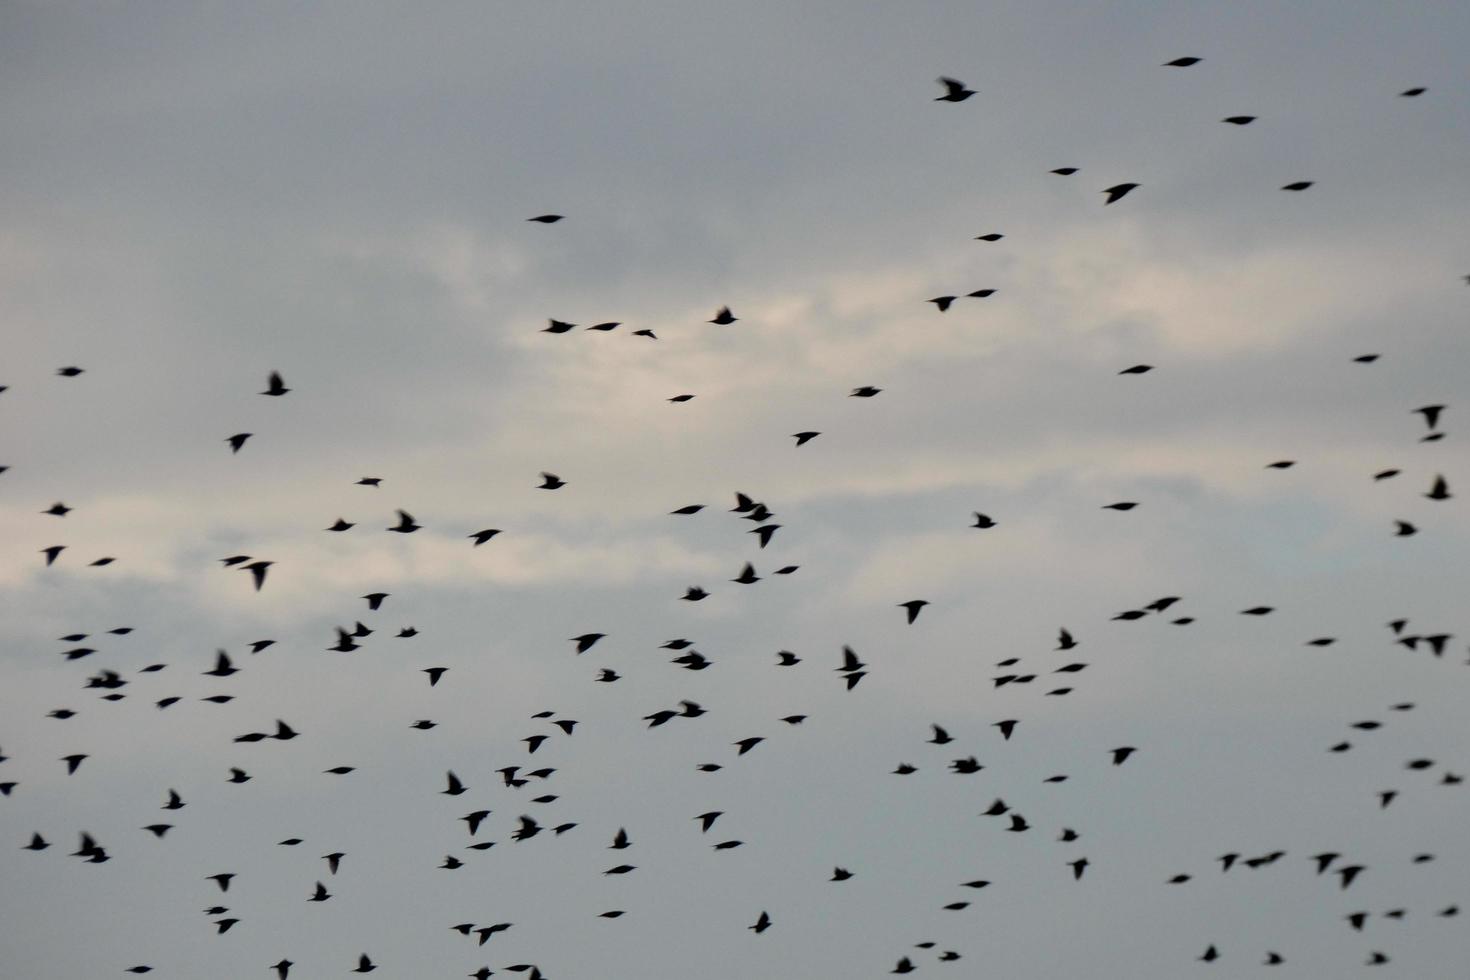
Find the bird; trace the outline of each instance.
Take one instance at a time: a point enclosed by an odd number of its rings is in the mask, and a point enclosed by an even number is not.
[[[1314,181],[1296,181],[1282,186],[1281,190],[1290,191],[1303,191],[1314,185]]]
[[[330,875],[336,875],[339,868],[341,859],[346,855],[342,852],[333,852],[322,856],[322,859],[328,861],[328,867]]]
[[[377,968],[376,964],[372,963],[367,953],[362,953],[358,960],[358,966],[350,972],[361,973],[366,973],[371,972]]]
[[[290,968],[295,964],[288,959],[283,959],[272,965],[270,968],[275,970],[277,974],[277,980],[288,980]]]
[[[1074,880],[1079,880],[1083,877],[1084,869],[1090,863],[1086,857],[1068,863],[1073,870]]]
[[[267,389],[260,394],[277,397],[282,396],[292,390],[284,385],[282,377],[280,373],[276,371],[272,371],[269,376]]]
[[[881,392],[883,389],[871,386],[863,386],[853,389],[850,394],[850,397],[870,398]]]
[[[239,668],[234,667],[227,653],[222,650],[218,650],[214,667],[210,670],[201,673],[206,676],[226,677],[239,672]]]
[[[399,508],[396,512],[399,519],[397,524],[388,528],[386,530],[402,533],[411,533],[421,529],[422,525],[417,524],[412,516],[407,512]]]
[[[1202,58],[1191,56],[1183,56],[1165,63],[1163,66],[1170,67],[1189,67],[1202,61]]]
[[[47,567],[51,566],[59,555],[61,551],[65,550],[65,545],[57,545],[41,549],[41,553],[47,557],[45,563]]]
[[[453,771],[448,771],[446,775],[447,788],[440,792],[444,795],[449,795],[454,796],[463,794],[467,788],[460,780]]]
[[[388,593],[377,592],[368,594],[361,597],[366,600],[370,611],[376,611],[380,609],[384,600],[391,595]]]
[[[997,526],[997,522],[986,515],[979,512],[972,512],[975,523],[969,526],[976,529],[989,529]]]
[[[473,540],[475,548],[482,545],[501,533],[500,529],[485,529],[466,536]]]
[[[1125,512],[1133,509],[1138,506],[1137,502],[1127,501],[1123,501],[1107,505],[1103,505],[1103,509],[1110,509]]]
[[[529,222],[534,222],[546,224],[554,223],[563,220],[564,216],[557,214],[544,214],[526,219]]]
[[[52,516],[64,517],[74,509],[66,505],[62,502],[56,502],[40,513]]]
[[[580,655],[590,649],[600,640],[604,638],[606,634],[600,633],[587,633],[570,639],[576,644],[576,653]]]
[[[719,325],[727,325],[735,322],[738,318],[734,316],[728,306],[722,306],[715,316],[707,322]]]
[[[68,366],[57,369],[56,375],[70,378],[78,376],[84,372],[84,369],[74,366]]]
[[[621,326],[621,322],[611,321],[591,325],[585,329],[592,331],[609,332]]]
[[[233,454],[237,454],[244,444],[252,435],[252,433],[240,433],[229,437],[225,440],[230,446]]]
[[[763,933],[771,926],[772,921],[766,911],[762,911],[759,916],[755,924],[746,927],[757,934]]]
[[[1138,364],[1117,372],[1121,375],[1130,374],[1142,374],[1147,372],[1153,370],[1153,366],[1146,364]]]
[[[851,871],[841,867],[834,867],[832,876],[829,880],[833,882],[844,881],[854,877]]]
[[[1439,501],[1449,499],[1453,496],[1449,491],[1447,483],[1445,479],[1442,475],[1437,475],[1430,490],[1422,495],[1431,500]]]
[[[542,482],[537,489],[556,490],[566,485],[566,483],[554,474],[546,472],[541,472]]]
[[[1126,182],[1118,184],[1106,189],[1102,192],[1108,195],[1105,205],[1114,203],[1122,198],[1141,185],[1136,183]]]
[[[1223,118],[1221,122],[1242,126],[1247,125],[1254,121],[1257,117],[1249,115],[1236,115]]]
[[[1428,90],[1424,87],[1413,87],[1399,93],[1399,97],[1417,97],[1423,94]]]
[[[320,881],[316,881],[313,893],[307,900],[311,902],[322,902],[329,899],[331,895]]]
[[[1423,415],[1428,428],[1431,430],[1437,428],[1439,418],[1446,406],[1439,404],[1432,404],[1413,410],[1414,413]]]
[[[946,312],[958,297],[951,295],[944,295],[929,299],[926,301],[935,304],[939,312]]]
[[[913,625],[923,607],[931,604],[926,600],[911,600],[898,604],[900,608],[906,609],[907,624]]]
[[[372,477],[365,477],[356,481],[356,485],[368,486],[373,488],[379,487],[382,481],[382,478]]]
[[[801,431],[792,435],[796,440],[796,446],[799,447],[805,444],[820,435],[822,433],[815,431]]]
[[[935,101],[962,102],[977,93],[966,87],[965,83],[952,78],[942,76],[937,81],[945,90],[945,94],[935,98]]]
[[[566,333],[572,331],[577,325],[574,323],[563,321],[552,318],[548,320],[548,326],[540,331],[549,333],[558,334]]]
[[[260,592],[266,579],[267,570],[275,563],[267,560],[256,560],[243,565],[243,570],[251,571],[255,591]]]
[[[1120,766],[1130,756],[1137,751],[1135,747],[1125,746],[1111,750],[1112,762],[1114,766]]]

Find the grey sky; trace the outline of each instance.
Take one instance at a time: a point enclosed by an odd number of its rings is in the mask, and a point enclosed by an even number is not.
[[[1470,8],[1454,3],[813,3],[793,4],[6,4],[0,14],[0,521],[0,783],[0,977],[108,977],[147,963],[157,978],[265,977],[286,956],[296,978],[344,976],[366,950],[386,977],[451,977],[533,961],[551,978],[798,978],[883,976],[905,955],[926,975],[1175,979],[1195,971],[1247,975],[1274,949],[1286,976],[1461,978],[1470,950],[1447,905],[1469,904],[1465,788],[1438,784],[1445,771],[1470,775],[1464,637],[1439,657],[1393,645],[1391,618],[1422,634],[1461,629],[1466,522],[1458,403],[1470,357],[1470,102],[1465,97]],[[728,510],[738,489],[768,503],[782,528],[764,551]],[[1326,849],[1369,868],[1348,891],[1306,859]],[[276,561],[263,592],[217,560],[237,552]],[[684,697],[710,712],[647,732],[640,718]],[[326,653],[334,629],[360,619],[377,630],[355,654]],[[715,666],[687,673],[658,644],[689,637]],[[1220,875],[1217,854],[1280,851],[1278,864]],[[1168,594],[1185,598],[1166,615],[1123,624],[1110,617]],[[544,785],[503,788],[496,768],[555,766]],[[115,704],[80,688],[101,668],[131,681]],[[834,671],[845,643],[872,666],[851,693]],[[232,743],[280,717],[303,733],[293,742]],[[998,796],[1027,816],[1028,834],[978,815]],[[610,333],[542,334],[547,319],[624,324]],[[574,830],[511,842],[519,813]],[[99,866],[67,856],[86,829],[113,855]],[[1037,682],[994,688],[995,662],[1014,657]],[[515,922],[481,949],[449,928]],[[68,664],[55,638],[74,631],[100,652]],[[960,105],[936,102],[941,74],[979,91]],[[220,647],[244,670],[230,679],[201,678]],[[582,722],[570,738],[529,716],[545,708]],[[218,902],[241,922],[220,937],[200,910]],[[473,852],[458,816],[493,809]],[[1412,409],[1447,403],[1437,443]],[[995,288],[938,315],[928,297]],[[594,630],[609,636],[580,658],[566,638]],[[1126,180],[1141,187],[1107,208],[1100,190]],[[400,506],[425,529],[386,535]],[[948,761],[974,754],[987,769],[954,776]],[[271,369],[294,391],[259,397]],[[568,480],[553,494],[535,488],[543,469]],[[477,549],[464,536],[487,526],[504,533]],[[909,627],[897,602],[932,602]],[[451,768],[472,791],[439,796]],[[1424,499],[1439,472],[1458,495]],[[317,855],[347,852],[335,879]],[[763,581],[730,584],[748,560]],[[933,721],[957,741],[925,745]],[[204,878],[237,872],[227,896]],[[690,818],[725,811],[708,835]],[[172,786],[190,805],[158,811]],[[361,594],[393,593],[371,616]],[[1081,646],[1052,653],[1062,626]],[[519,738],[555,736],[530,757]],[[419,668],[451,668],[432,690]],[[89,753],[73,777],[56,759]],[[38,549],[69,546],[48,570]],[[318,878],[335,897],[305,903]],[[990,725],[1021,718],[1010,742]],[[705,323],[728,303],[738,323]],[[175,823],[162,842],[137,828]],[[605,848],[622,825],[634,847]],[[52,849],[18,849],[37,830]],[[737,759],[735,739],[767,738]]]

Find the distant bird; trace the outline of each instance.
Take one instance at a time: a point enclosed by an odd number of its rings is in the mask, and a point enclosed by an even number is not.
[[[817,437],[822,433],[814,431],[805,431],[792,434],[796,441],[796,446],[799,447]]]
[[[46,557],[46,566],[51,566],[59,555],[61,551],[65,550],[66,545],[60,546],[51,546],[40,550]]]
[[[482,545],[490,540],[501,532],[500,529],[485,529],[466,536],[473,540],[475,548]]]
[[[1439,404],[1427,405],[1417,409],[1413,410],[1413,413],[1423,415],[1428,428],[1432,430],[1436,428],[1441,414],[1445,409],[1446,406]]]
[[[568,332],[575,328],[577,324],[557,320],[553,318],[548,320],[549,325],[541,331],[556,334],[560,334]]]
[[[282,377],[279,372],[273,371],[269,374],[267,390],[260,393],[269,396],[274,396],[278,397],[283,395],[293,389],[285,387]]]
[[[1104,190],[1103,193],[1108,195],[1105,205],[1118,201],[1140,185],[1136,183],[1120,183]]]
[[[1103,509],[1111,509],[1121,511],[1130,511],[1138,506],[1137,502],[1125,501],[1107,505],[1103,505]]]
[[[382,481],[381,478],[371,477],[366,477],[356,481],[356,485],[360,485],[372,487],[379,487]]]
[[[997,526],[997,522],[986,515],[979,512],[973,512],[975,523],[969,526],[976,529],[989,529]]]
[[[84,369],[74,366],[68,366],[57,369],[56,375],[66,377],[75,377],[85,372]]]
[[[272,566],[275,562],[264,560],[256,560],[244,565],[243,569],[251,572],[255,591],[259,592],[265,582],[268,568]]]
[[[1070,632],[1064,628],[1059,631],[1057,651],[1063,651],[1072,649],[1078,645]]]
[[[593,646],[601,639],[605,637],[605,634],[599,633],[589,633],[571,638],[571,642],[576,643],[576,653],[580,655],[588,650]]]
[[[723,306],[709,322],[718,325],[727,325],[735,322],[738,318],[734,316],[728,306]]]
[[[941,313],[946,312],[958,297],[951,295],[944,295],[927,300],[927,302],[934,303]]]
[[[548,224],[554,223],[563,220],[564,216],[557,214],[545,214],[526,219],[527,221]]]
[[[1423,495],[1429,499],[1438,501],[1449,499],[1453,496],[1449,491],[1447,483],[1445,479],[1442,475],[1437,475],[1431,489]]]
[[[78,753],[62,757],[61,760],[67,763],[67,774],[72,775],[77,771],[83,761],[90,756]]]
[[[710,594],[705,590],[697,585],[686,588],[685,594],[681,598],[688,601],[698,601],[705,598]]]
[[[976,236],[975,240],[978,240],[992,243],[1003,239],[1005,236],[999,233],[989,233],[980,236]]]
[[[368,954],[364,953],[359,958],[357,968],[350,972],[363,973],[368,973],[378,968],[369,958]]]
[[[41,513],[52,516],[63,517],[74,509],[61,502],[56,502]]]
[[[870,386],[862,386],[852,390],[849,397],[855,397],[870,398],[881,392],[884,389]]]
[[[1068,863],[1073,870],[1074,880],[1081,880],[1085,869],[1090,862],[1085,857]]]
[[[1071,167],[1064,167],[1051,170],[1050,173],[1065,176],[1070,176],[1080,171],[1079,168]]]
[[[1212,943],[1198,959],[1205,962],[1212,962],[1219,958],[1219,954],[1215,946]]]
[[[1423,94],[1428,90],[1424,87],[1413,87],[1399,93],[1399,97],[1417,97]]]
[[[915,622],[922,608],[930,604],[927,600],[911,600],[898,604],[900,608],[906,609],[907,623],[911,625]]]
[[[388,528],[386,530],[402,533],[411,533],[420,529],[422,526],[416,523],[411,514],[399,508],[396,512],[399,519],[397,524]]]
[[[1165,63],[1163,66],[1170,67],[1189,67],[1202,61],[1202,58],[1190,56],[1184,56]]]
[[[1020,721],[1013,719],[1009,719],[994,723],[991,726],[999,728],[1004,740],[1009,740],[1013,731]]]
[[[1153,370],[1153,366],[1146,364],[1138,364],[1117,372],[1121,375],[1128,374],[1142,374],[1147,372]]]
[[[1121,766],[1126,759],[1137,751],[1134,747],[1129,746],[1125,746],[1111,750],[1112,760],[1114,766]]]
[[[248,439],[251,437],[252,433],[239,433],[228,438],[226,441],[230,446],[233,454],[238,452]]]
[[[753,584],[761,579],[755,572],[752,565],[746,562],[738,576],[730,581],[742,584]]]
[[[307,900],[311,902],[322,902],[329,899],[331,895],[320,881],[316,881],[312,895]]]
[[[460,780],[453,771],[448,771],[446,775],[447,788],[440,792],[444,795],[449,795],[454,796],[463,794],[467,788]]]
[[[904,974],[912,972],[916,969],[908,957],[904,957],[899,959],[894,969],[890,972],[896,974]]]
[[[759,916],[755,924],[746,927],[757,934],[762,933],[768,929],[772,923],[771,919],[766,911],[762,911]]]
[[[288,980],[290,968],[295,965],[292,961],[283,958],[271,967],[277,974],[277,980]]]
[[[1247,125],[1255,120],[1258,117],[1247,115],[1237,115],[1235,116],[1226,117],[1221,121],[1223,122],[1241,126]]]
[[[1314,185],[1312,181],[1298,181],[1284,185],[1281,189],[1287,191],[1302,191]]]
[[[538,489],[554,490],[558,489],[566,485],[564,481],[554,474],[546,472],[541,472],[542,482],[539,486]]]
[[[950,77],[940,77],[937,82],[945,88],[945,94],[935,98],[935,101],[944,101],[957,103],[964,101],[977,92],[966,87],[964,83]]]

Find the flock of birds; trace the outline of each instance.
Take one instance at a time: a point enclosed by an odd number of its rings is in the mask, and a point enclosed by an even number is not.
[[[1049,698],[1071,695],[1089,663],[1076,657],[1086,635],[1060,627],[1052,653],[1066,654],[1066,663],[1019,656],[999,660],[990,679],[994,689],[1038,685]],[[548,791],[557,769],[537,766],[530,759],[550,740],[572,738],[580,721],[545,710],[532,717],[548,729],[523,739],[525,761],[496,770],[505,789],[535,788],[530,803],[546,805],[558,798]],[[1329,851],[1297,856],[1278,849],[1256,854],[1229,852],[1209,858],[1222,872],[1269,867],[1286,858],[1303,862],[1317,876],[1335,876],[1339,891],[1348,892],[1370,869],[1351,855]],[[1008,834],[1053,834],[1068,850],[1057,865],[1075,882],[1087,881],[1092,862],[1079,844],[1085,835],[1070,827],[1041,828],[1014,803],[997,797],[979,812]],[[105,667],[84,678],[81,687],[107,701],[119,701],[156,680],[166,664],[143,666],[134,680]],[[140,843],[97,840],[86,830],[73,830],[79,843],[69,856],[91,864],[146,861]],[[493,811],[477,802],[457,820],[464,825],[463,855],[446,854],[438,867],[450,872],[465,867],[471,852],[482,853],[500,842],[480,837]],[[216,933],[222,936],[249,919],[249,913],[226,906],[236,871],[198,876],[219,898],[203,910]],[[743,492],[734,492],[731,513],[750,523],[757,551],[765,549],[782,526],[767,503]],[[895,959],[888,972],[904,974],[961,960],[966,953],[924,939]],[[154,774],[165,818],[142,825],[139,832],[164,842],[190,803],[161,771]],[[1111,619],[1125,623],[1158,616],[1181,628],[1195,620],[1179,610],[1180,596],[1161,596],[1120,611]],[[1451,652],[1451,632],[1414,632],[1402,617],[1389,623],[1393,643],[1441,657]],[[60,637],[66,662],[83,661],[101,653],[107,639],[133,633],[126,625],[97,636],[78,631]],[[555,839],[579,828],[577,821],[543,821],[522,813],[507,830],[506,839],[517,844],[546,834]],[[1288,960],[1280,950],[1235,950],[1210,941],[1199,949],[1198,960],[1207,965],[1231,956],[1272,967]],[[247,572],[254,591],[266,589],[275,559],[235,553],[218,559],[225,569]],[[320,856],[326,872],[300,900],[315,903],[331,901],[346,853],[334,850]],[[707,713],[697,701],[685,699],[642,716],[649,729],[686,722]],[[835,668],[838,683],[852,692],[869,673],[869,666],[851,645],[841,645]],[[244,732],[233,738],[234,746],[311,738],[283,719],[264,730]],[[703,672],[714,663],[685,637],[663,643],[675,666]],[[353,625],[337,627],[332,652],[351,653],[381,629],[354,618]],[[532,961],[474,968],[467,976],[481,980],[502,972],[540,980],[549,968]],[[449,926],[480,949],[514,924],[463,922]],[[752,908],[746,929],[756,938],[782,924],[774,892],[770,908]],[[1421,442],[1441,441],[1446,405],[1428,404],[1412,409],[1426,423]],[[1137,755],[1147,759],[1148,746],[1118,745],[1097,753],[1098,766],[1124,767]],[[1459,786],[1465,777],[1429,758],[1407,760],[1407,772],[1436,772],[1441,786]],[[1403,907],[1377,913],[1357,908],[1343,916],[1348,929],[1361,934],[1375,916],[1397,920],[1409,914]],[[22,847],[45,861],[63,827],[26,833]],[[1354,734],[1328,748],[1333,753],[1346,752],[1385,723],[1369,718],[1346,723]],[[226,651],[219,650],[201,675],[223,682],[242,670]],[[1024,718],[1006,718],[990,723],[1002,745],[1026,737]],[[380,530],[408,536],[424,529],[415,514],[403,508]],[[956,78],[941,78],[941,102],[961,104],[978,94]],[[1427,476],[1423,497],[1438,504],[1454,497],[1445,475]],[[439,794],[458,798],[476,791],[460,774],[447,770]],[[972,752],[948,760],[947,771],[964,777],[986,769]],[[461,529],[468,548],[490,547],[502,528]],[[372,973],[381,967],[367,951],[341,961],[341,972]],[[989,297],[994,288],[927,299],[943,314],[964,299]],[[914,626],[931,602],[918,597],[895,603],[906,623]],[[607,634],[589,631],[568,639],[575,656],[589,654]],[[58,759],[68,775],[86,778],[89,752],[74,752]],[[710,809],[691,815],[701,834],[717,834],[723,811]],[[734,760],[756,751],[767,738],[752,734],[724,748]],[[281,372],[271,372],[260,395],[279,400],[292,392]],[[1105,205],[1118,204],[1141,187],[1127,180],[1103,189]],[[607,848],[620,853],[636,847],[633,834],[621,827],[609,833]],[[66,563],[73,541],[42,548],[45,567]],[[747,587],[763,579],[751,561],[744,561],[729,582]],[[298,964],[284,955],[259,969],[288,980]],[[1006,521],[975,511],[969,529],[995,533]],[[161,962],[118,967],[131,974],[177,975]],[[233,455],[250,451],[253,432],[237,432],[224,440]],[[928,744],[942,747],[958,741],[945,726],[932,723]],[[391,594],[379,590],[362,595],[367,614],[379,612]],[[445,681],[449,666],[418,666],[432,689]],[[544,471],[536,488],[553,493],[569,485],[559,475]],[[64,520],[73,509],[60,500],[39,511],[45,520]],[[230,764],[220,778],[238,785],[253,779],[247,768]],[[323,530],[335,534],[362,533],[357,524],[340,516]],[[181,702],[182,695],[155,691],[153,704],[162,712]],[[721,306],[707,322],[729,327],[739,320],[728,306]],[[680,598],[692,604],[711,595],[701,584],[690,584]],[[0,769],[0,793],[7,797],[26,791]],[[637,866],[618,859],[601,872],[614,877],[633,873]],[[616,668],[599,667],[594,681],[609,685],[624,679]],[[1365,965],[1388,964],[1390,953],[1369,947],[1363,953]],[[1451,899],[1429,911],[1446,920],[1459,915],[1459,905]],[[568,335],[579,325],[552,318],[543,332]],[[671,517],[692,517],[707,506],[693,502],[670,510]],[[101,568],[123,559],[113,555],[86,555],[80,561]],[[868,384],[850,390],[851,398],[877,398],[884,389]],[[792,669],[804,659],[782,649],[773,666]],[[1100,505],[1117,513],[1135,510],[1141,502],[1126,499]],[[1384,787],[1371,802],[1389,808],[1400,791]],[[1408,537],[1419,530],[1413,522],[1399,518],[1392,533]],[[1315,181],[1294,179],[1280,187],[1286,192],[1306,192]],[[739,848],[747,842],[733,837],[712,842],[717,852]],[[801,448],[823,433],[803,429],[790,435]],[[1199,872],[1185,869],[1162,883],[1181,887]],[[62,721],[77,716],[79,708],[50,709],[48,717]],[[1168,68],[1190,68],[1202,59],[1184,56],[1165,63]],[[1243,616],[1266,617],[1274,608],[1262,604],[1239,611]],[[564,221],[563,215],[547,213],[527,220],[549,226]],[[838,866],[829,879],[837,884],[854,878],[854,871]],[[1149,363],[1120,369],[1119,375],[1142,375],[1155,369]],[[1398,477],[1401,470],[1389,467],[1370,474],[1376,482]],[[59,368],[58,376],[75,380],[85,373],[81,366]],[[807,722],[806,714],[790,714],[778,720],[793,728]],[[609,320],[582,329],[607,333],[623,325]],[[972,905],[970,899],[944,903],[942,910],[955,913]],[[908,777],[920,767],[902,761],[890,773]],[[1248,127],[1256,116],[1231,115],[1223,123]],[[381,488],[382,477],[366,476],[355,481],[367,489]],[[1306,642],[1312,647],[1331,646],[1338,637],[1321,635]],[[277,641],[265,639],[250,644],[250,654],[261,654]],[[222,706],[235,700],[224,692],[201,699]],[[1296,461],[1284,458],[1265,464],[1269,469],[1288,470]],[[426,732],[439,724],[425,717],[409,727]],[[975,878],[961,884],[973,893],[991,884]],[[1078,167],[1063,166],[1049,172],[1065,178],[1078,174]],[[324,772],[345,777],[357,767],[342,764]],[[1367,366],[1381,355],[1366,352],[1352,360]],[[769,575],[792,575],[799,565],[775,567]],[[397,976],[411,976],[402,964],[383,964]],[[631,330],[634,336],[659,340],[653,329]],[[727,763],[706,762],[699,769],[718,773]],[[991,231],[976,238],[992,244],[1005,236]],[[1400,701],[1387,710],[1406,713],[1416,705]],[[615,907],[601,914],[615,920],[630,910]],[[399,629],[397,638],[412,638],[419,631],[411,626]],[[1416,99],[1427,90],[1415,87],[1397,94]],[[1068,774],[1046,775],[1045,783],[1065,783]],[[1433,853],[1415,854],[1414,864],[1433,862]],[[685,392],[667,400],[680,404],[697,396]],[[331,964],[314,963],[318,975],[329,975]],[[296,848],[304,841],[289,837],[278,844]]]

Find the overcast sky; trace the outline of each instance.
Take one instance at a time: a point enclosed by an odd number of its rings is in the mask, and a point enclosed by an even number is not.
[[[533,962],[553,980],[880,977],[907,955],[925,976],[1143,980],[1250,974],[1275,950],[1281,976],[1463,978],[1470,897],[1469,788],[1441,782],[1470,772],[1464,594],[1469,468],[1459,430],[1470,357],[1470,7],[1462,3],[550,3],[5,3],[0,8],[0,681],[0,933],[0,977],[224,978],[345,976],[366,951],[385,977],[450,977]],[[767,504],[780,528],[764,550],[732,508],[737,490]],[[1367,869],[1347,890],[1308,858],[1326,850]],[[648,731],[642,717],[684,699],[708,711]],[[1396,618],[1407,635],[1453,634],[1441,656],[1393,643]],[[301,733],[294,741],[233,742],[279,718]],[[869,665],[851,692],[835,670],[847,644]],[[376,631],[352,654],[325,650],[357,620]],[[679,637],[714,663],[698,673],[668,662]],[[258,594],[229,555],[274,561]],[[112,703],[83,686],[102,669],[128,681]],[[519,815],[574,829],[513,842]],[[450,927],[515,923],[480,948]],[[106,864],[68,856],[85,830],[108,851]],[[935,101],[944,74],[977,91],[961,103]],[[1134,622],[1111,618],[1168,595],[1180,601]],[[496,769],[557,770],[517,790]],[[978,815],[1000,797],[1032,827]],[[1221,853],[1280,860],[1220,873]],[[476,850],[460,816],[491,809]],[[223,648],[241,672],[204,677]],[[1439,440],[1415,409],[1440,403]],[[401,507],[423,530],[387,534]],[[607,634],[579,657],[569,636]],[[532,714],[579,721],[570,737]],[[262,398],[271,370],[293,390]],[[912,626],[898,603],[929,601]],[[443,796],[447,769],[470,791]],[[1453,497],[1424,497],[1442,473]],[[1110,206],[1103,189],[1140,185]],[[706,835],[693,816],[724,811]]]

